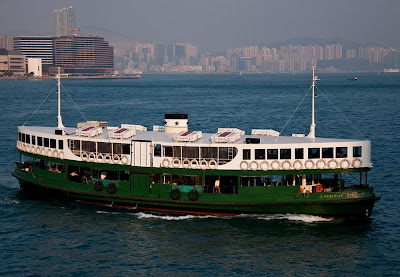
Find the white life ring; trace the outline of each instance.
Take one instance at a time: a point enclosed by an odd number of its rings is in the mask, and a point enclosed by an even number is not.
[[[197,169],[199,165],[198,161],[195,159],[193,159],[190,163],[190,167],[193,169]]]
[[[62,161],[63,160],[65,156],[63,151],[61,149],[59,152],[59,157]]]
[[[20,141],[17,141],[16,147],[18,148],[16,149],[20,149]]]
[[[362,162],[359,158],[355,158],[352,163],[352,166],[355,168],[360,168],[362,166]]]
[[[89,156],[87,152],[82,152],[81,154],[81,158],[83,161],[87,161],[89,158]]]
[[[92,162],[93,161],[97,158],[96,157],[95,153],[91,152],[90,152],[88,156],[88,161]]]
[[[174,158],[172,161],[172,165],[175,169],[176,168],[180,167],[180,160],[178,158]]]
[[[25,148],[26,152],[30,152],[31,147],[30,146],[28,143]]]
[[[282,162],[282,169],[287,170],[289,170],[291,168],[291,164],[289,160],[286,160]]]
[[[279,161],[277,160],[275,160],[271,162],[271,168],[274,170],[276,170],[280,169],[281,165]]]
[[[209,165],[208,165],[210,169],[214,170],[215,169],[216,169],[218,165],[216,161],[217,160],[212,159],[211,161],[210,159]]]
[[[240,164],[240,168],[243,170],[248,170],[249,166],[247,162],[246,161],[242,161]]]
[[[206,170],[208,167],[208,162],[207,161],[203,159],[204,160],[201,160],[199,165],[202,170]]]
[[[163,167],[165,168],[169,168],[170,166],[170,160],[168,158],[164,158],[166,159],[163,159],[162,164]]]
[[[52,157],[52,150],[51,149],[47,149],[47,156]]]
[[[58,158],[59,157],[58,152],[55,148],[52,152],[52,156],[56,158]]]
[[[332,159],[328,161],[328,164],[327,164],[330,169],[332,169],[332,170],[337,168],[338,166],[338,162],[334,159]]]
[[[120,164],[121,162],[120,156],[118,154],[114,154],[116,155],[113,155],[112,159],[114,164]]]
[[[125,155],[124,154],[121,158],[121,162],[125,165],[127,165],[129,162],[129,158]]]
[[[315,165],[314,161],[313,161],[309,159],[305,162],[305,165],[306,169],[313,169]]]
[[[41,148],[41,155],[44,156],[46,155],[46,150],[43,146],[43,148]]]
[[[96,157],[97,162],[102,163],[104,162],[104,158],[103,154],[99,153],[98,153]]]
[[[113,162],[112,161],[111,155],[107,153],[107,154],[104,155],[104,162],[109,163]]]
[[[293,164],[293,168],[296,170],[301,170],[303,167],[303,165],[301,161],[299,160],[295,160]]]
[[[324,169],[325,167],[325,161],[322,159],[318,160],[316,163],[316,167],[319,169]]]
[[[39,154],[41,153],[41,148],[38,146],[36,149],[36,153]]]
[[[350,164],[349,160],[345,159],[343,159],[340,163],[340,167],[343,169],[345,169],[349,168]]]
[[[260,164],[260,169],[264,171],[267,171],[269,167],[269,166],[267,161],[262,161]]]
[[[252,161],[251,163],[250,161],[249,168],[254,171],[258,170],[259,166],[257,162],[258,161]]]
[[[182,167],[185,168],[185,169],[190,167],[190,162],[186,157],[182,162]]]

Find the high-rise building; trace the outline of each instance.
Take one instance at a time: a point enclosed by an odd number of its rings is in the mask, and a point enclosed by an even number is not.
[[[74,35],[74,29],[76,28],[75,9],[71,6],[67,8],[58,9],[54,10],[53,17],[54,26],[53,26],[55,30],[55,36],[57,37],[69,35]]]
[[[62,68],[64,73],[75,75],[109,75],[114,73],[113,47],[101,37],[95,36],[89,36],[65,36],[54,39],[54,66]]]
[[[14,76],[21,76],[25,75],[26,71],[25,56],[20,54],[18,51],[9,51],[2,49],[0,52],[0,76],[2,76],[7,73],[11,72]]]
[[[8,36],[4,36],[0,35],[0,49],[12,50],[13,49],[12,46],[12,37]]]
[[[53,65],[53,37],[45,36],[20,36],[13,38],[13,49],[18,51],[27,58],[41,58],[43,65]]]

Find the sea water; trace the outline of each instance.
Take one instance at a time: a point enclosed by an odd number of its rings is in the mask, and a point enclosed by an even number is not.
[[[372,159],[374,166],[367,180],[382,199],[377,202],[371,218],[364,220],[329,219],[305,215],[247,215],[227,217],[135,213],[117,210],[109,211],[74,203],[28,197],[20,194],[18,182],[10,173],[19,157],[16,147],[17,127],[29,120],[26,125],[57,126],[56,80],[0,80],[0,276],[251,276],[284,275],[351,276],[357,275],[374,276],[396,276],[400,270],[400,200],[399,176],[400,168],[400,74],[358,74],[358,81],[349,81],[350,76],[343,74],[320,74],[316,91],[316,136],[323,137],[369,139],[372,143]],[[62,80],[62,113],[64,126],[76,126],[76,122],[88,120],[108,121],[110,126],[118,126],[122,123],[143,125],[151,129],[153,125],[163,125],[164,113],[188,113],[190,130],[214,132],[220,127],[235,127],[250,133],[252,129],[275,129],[285,135],[308,133],[311,120],[311,74],[244,75],[145,75],[140,79],[104,80]]]

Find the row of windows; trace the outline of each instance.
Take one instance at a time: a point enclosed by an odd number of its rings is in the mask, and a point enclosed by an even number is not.
[[[63,148],[63,140],[59,140],[46,138],[41,137],[22,133],[18,132],[18,140],[24,143],[40,146],[56,149],[58,143],[58,149],[62,150]]]
[[[68,140],[68,144],[70,149],[74,154],[79,155],[81,151],[90,153],[91,152],[95,153],[110,154],[130,154],[130,144],[113,143],[103,142],[84,141],[78,140]]]
[[[243,149],[243,160],[253,160],[251,159],[259,160],[272,159],[270,160],[281,159],[292,159],[292,149],[254,149],[254,159],[251,154],[251,149]],[[329,147],[324,148],[310,148],[306,149],[308,159],[333,158],[348,158],[348,147],[335,147],[337,148]],[[305,159],[304,151],[305,152],[304,148],[295,148],[294,151],[294,159]],[[362,146],[354,146],[353,149],[353,157],[361,157],[362,151]]]
[[[234,158],[237,154],[238,150],[234,147],[201,147],[179,146],[165,146],[161,147],[161,144],[156,144],[154,150],[154,156],[159,157],[172,157],[182,159],[201,159],[210,160],[214,159],[218,161],[220,165],[226,163]]]

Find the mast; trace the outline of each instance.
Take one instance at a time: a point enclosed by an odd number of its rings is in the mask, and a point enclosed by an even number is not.
[[[58,73],[57,77],[58,81],[58,117],[58,128],[64,128],[62,121],[61,112],[61,91],[60,86],[61,88],[60,78],[61,74],[60,73],[60,67],[58,67]]]
[[[315,138],[315,126],[316,128],[315,119],[315,114],[314,110],[315,106],[315,84],[317,80],[319,80],[315,74],[314,66],[312,67],[313,71],[312,88],[312,120],[310,128],[310,131],[307,137],[310,138]]]

